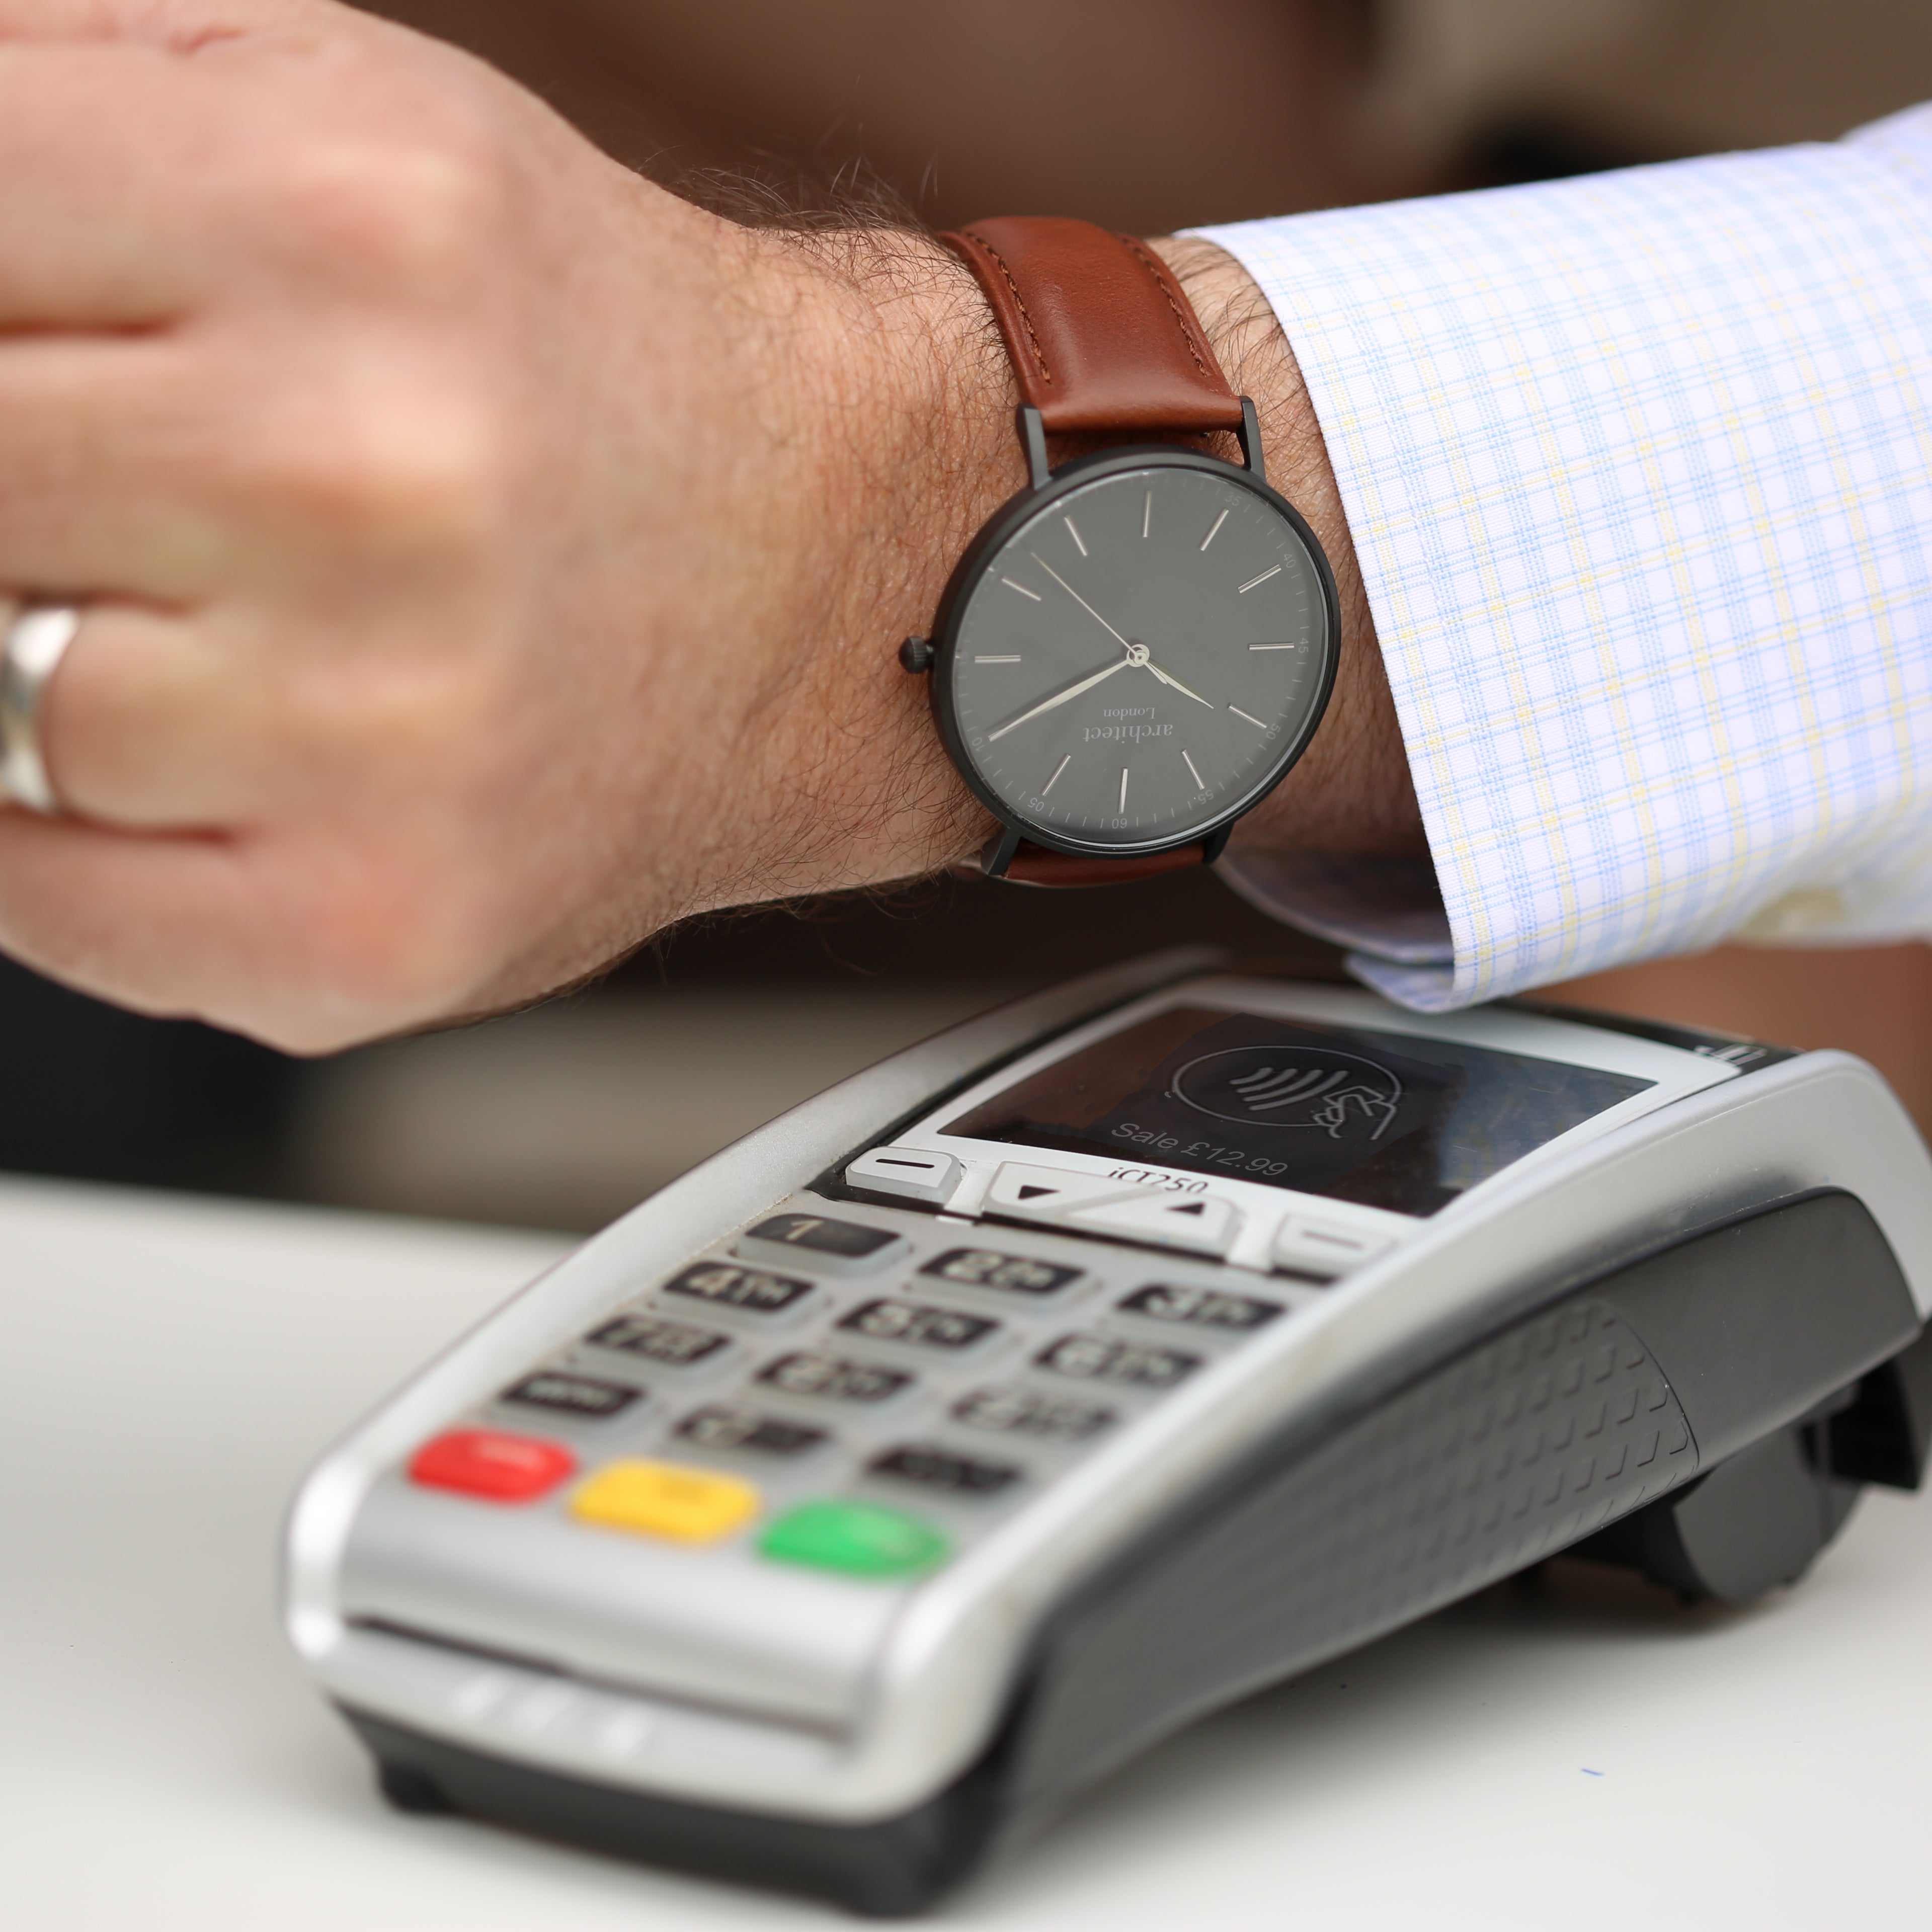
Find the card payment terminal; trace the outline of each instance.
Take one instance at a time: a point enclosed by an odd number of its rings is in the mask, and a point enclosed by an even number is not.
[[[1419,1016],[1368,994],[1177,951],[995,1011],[852,1078],[704,1162],[602,1233],[458,1344],[323,1460],[296,1502],[286,1550],[286,1619],[298,1651],[373,1750],[392,1802],[494,1819],[640,1858],[820,1895],[873,1915],[916,1911],[1134,1754],[1192,1719],[1565,1549],[1630,1566],[1690,1595],[1743,1600],[1801,1574],[1869,1482],[1918,1485],[1932,1402],[1922,1326],[1932,1301],[1932,1162],[1898,1100],[1858,1060],[1526,1005]]]

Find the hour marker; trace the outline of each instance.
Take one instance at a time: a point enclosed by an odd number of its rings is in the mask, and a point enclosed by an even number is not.
[[[1248,647],[1250,651],[1279,651],[1292,650],[1297,647],[1293,643],[1258,643],[1249,644]]]
[[[1204,784],[1190,755],[1184,748],[1182,756],[1198,788],[1205,790]]]
[[[1070,517],[1063,518],[1063,521],[1083,557],[1088,555],[1088,549],[1077,528]]]
[[[1264,722],[1242,710],[1238,707],[1230,704],[1226,708],[1232,714],[1264,730],[1268,728]]]
[[[1144,493],[1143,519],[1142,537],[1144,540],[1148,537],[1150,532],[1152,493],[1150,489]]]
[[[1023,662],[1022,656],[1016,655],[976,655],[973,661],[976,664],[1015,664]]]
[[[1042,788],[1041,795],[1043,797],[1048,794],[1070,761],[1071,752],[1064,755],[1052,775]]]
[[[1043,601],[1037,592],[1009,578],[1002,576],[1000,581],[1034,601]]]
[[[1130,769],[1124,767],[1121,771],[1119,796],[1118,812],[1124,814]]]
[[[1239,593],[1244,593],[1276,575],[1280,574],[1282,566],[1278,563],[1239,587]]]
[[[1231,512],[1225,508],[1202,540],[1198,549],[1203,553],[1210,545]]]

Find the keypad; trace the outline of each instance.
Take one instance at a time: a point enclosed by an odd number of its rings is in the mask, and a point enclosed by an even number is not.
[[[664,1292],[688,1297],[716,1306],[758,1315],[773,1316],[791,1309],[814,1292],[812,1282],[728,1262],[704,1262],[688,1268],[665,1284]]]
[[[1039,1366],[1054,1374],[1125,1387],[1160,1390],[1174,1387],[1201,1365],[1201,1358],[1178,1350],[1114,1340],[1100,1336],[1073,1335],[1062,1338],[1036,1358]]]
[[[838,1327],[877,1341],[888,1341],[923,1348],[958,1351],[973,1347],[1002,1326],[997,1320],[932,1306],[891,1299],[878,1299],[864,1304],[838,1322]]]
[[[914,1378],[910,1374],[884,1366],[812,1352],[797,1352],[781,1357],[759,1373],[758,1380],[788,1394],[856,1403],[876,1403],[886,1400],[910,1384]]]
[[[1228,1333],[1247,1334],[1268,1323],[1284,1311],[1279,1303],[1213,1288],[1155,1284],[1143,1287],[1119,1303],[1120,1311],[1153,1320]]]
[[[791,1457],[802,1454],[829,1440],[826,1431],[765,1414],[754,1408],[740,1405],[718,1404],[702,1408],[678,1424],[676,1435],[701,1448],[717,1450],[737,1450],[777,1457]]]
[[[409,1480],[492,1504],[546,1508],[592,1531],[700,1551],[730,1545],[856,1580],[910,1579],[924,1574],[1190,1376],[1313,1294],[1276,1281],[1270,1294],[1247,1294],[1186,1258],[1128,1259],[1120,1246],[1071,1246],[1065,1220],[1045,1233],[1008,1224],[992,1246],[945,1243],[922,1209],[872,1206],[869,1220],[811,1210],[809,1195],[798,1196],[710,1255],[679,1267],[586,1328],[574,1352],[538,1364],[487,1400],[472,1423],[425,1443],[407,1466]],[[548,1423],[568,1444],[488,1425],[513,1413]],[[1095,1288],[1098,1327],[1070,1332],[1067,1302]],[[1072,1256],[1027,1253],[1029,1243]]]
[[[715,1331],[645,1315],[627,1314],[603,1324],[586,1337],[588,1342],[598,1346],[630,1354],[659,1365],[673,1367],[689,1366],[716,1355],[729,1346],[729,1338]]]
[[[1116,1419],[1114,1412],[1102,1405],[1049,1395],[1025,1389],[990,1388],[975,1390],[955,1405],[952,1412],[956,1420],[974,1428],[1052,1442],[1082,1442],[1100,1432]]]
[[[981,1248],[959,1247],[950,1250],[929,1261],[920,1271],[921,1274],[968,1286],[1034,1296],[1052,1295],[1082,1276],[1082,1269]]]
[[[542,1371],[526,1377],[503,1391],[500,1400],[506,1402],[537,1407],[588,1419],[606,1419],[622,1412],[640,1399],[644,1392],[638,1388],[580,1375],[553,1371]]]
[[[933,1490],[970,1496],[992,1496],[1020,1480],[1023,1472],[1016,1466],[980,1460],[937,1448],[914,1444],[896,1448],[876,1458],[868,1466],[868,1475],[918,1484]]]

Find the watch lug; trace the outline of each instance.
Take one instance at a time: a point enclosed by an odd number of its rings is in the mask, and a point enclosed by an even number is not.
[[[1002,878],[1006,874],[1022,843],[1022,834],[1017,830],[1008,826],[984,847],[980,856],[980,868],[984,876],[990,879]]]
[[[1037,490],[1046,488],[1050,479],[1045,434],[1040,410],[1031,404],[1021,404],[1017,412],[1017,428],[1029,466],[1032,488]]]
[[[1211,866],[1222,856],[1230,839],[1234,826],[1232,823],[1209,836],[1203,843],[1202,863]]]
[[[1240,398],[1243,422],[1237,434],[1247,468],[1257,482],[1266,482],[1264,462],[1257,411],[1251,398],[1245,395]]]

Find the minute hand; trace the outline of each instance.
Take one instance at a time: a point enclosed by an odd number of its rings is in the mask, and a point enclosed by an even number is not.
[[[988,742],[993,742],[1023,724],[1077,697],[1130,665],[1134,661],[1130,658],[1124,658],[1112,664],[1052,696],[1007,724],[988,734]]]

